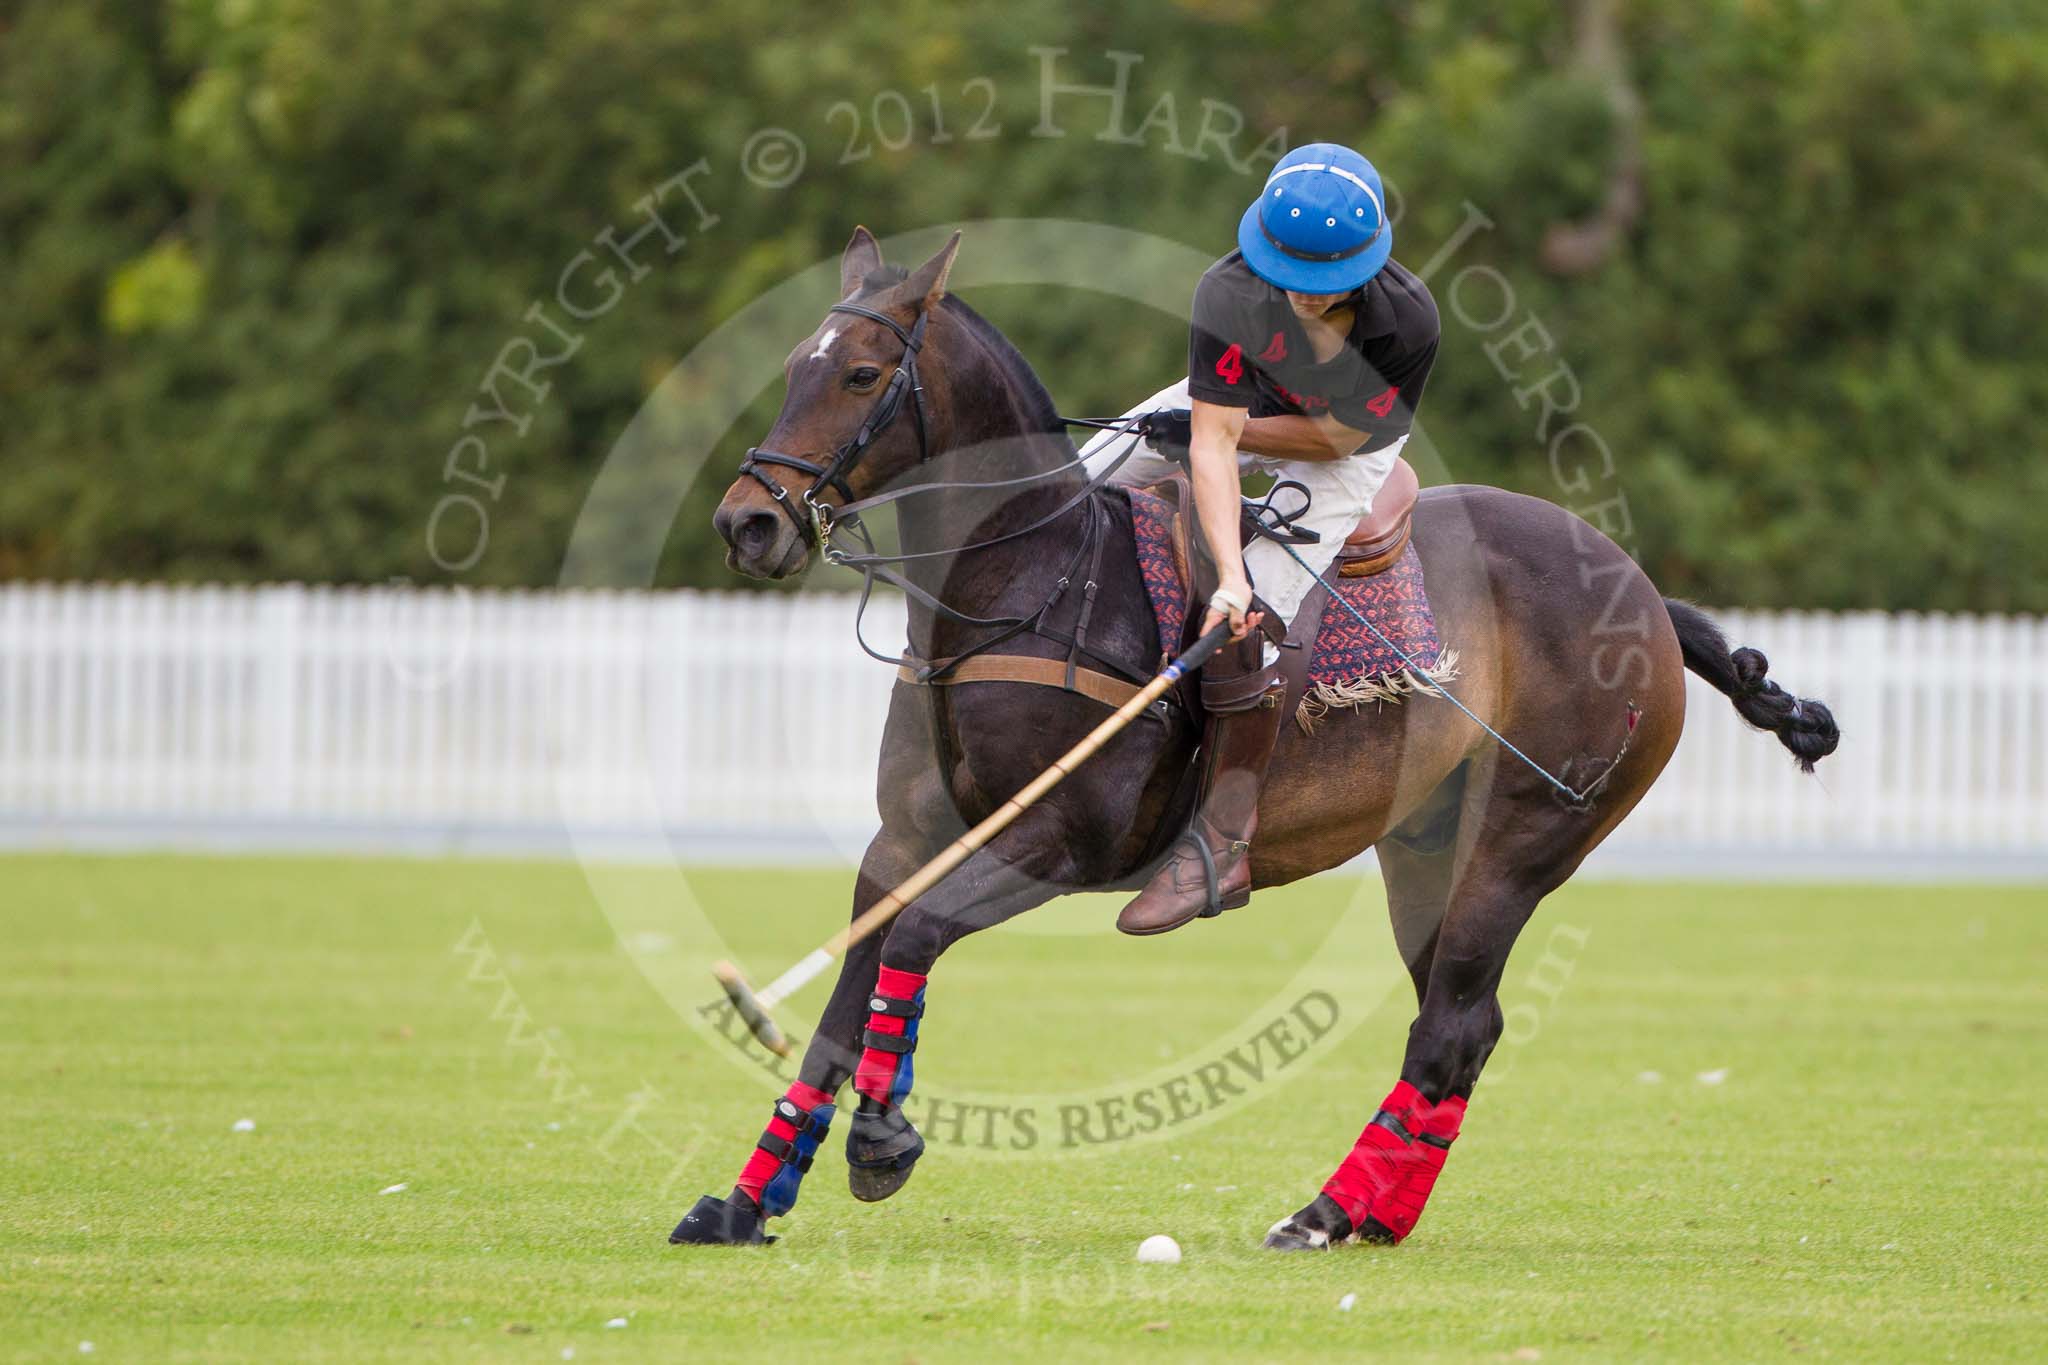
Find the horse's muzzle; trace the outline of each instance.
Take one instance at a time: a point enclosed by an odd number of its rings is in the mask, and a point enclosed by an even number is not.
[[[781,579],[801,570],[808,557],[807,549],[790,518],[773,506],[743,505],[721,505],[713,516],[714,528],[729,547],[728,565],[737,571],[758,578]]]

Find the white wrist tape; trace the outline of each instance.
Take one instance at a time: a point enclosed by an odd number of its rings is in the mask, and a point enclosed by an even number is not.
[[[1251,602],[1249,596],[1241,597],[1224,587],[1219,587],[1211,596],[1208,605],[1213,608],[1226,611],[1243,612],[1250,610]]]

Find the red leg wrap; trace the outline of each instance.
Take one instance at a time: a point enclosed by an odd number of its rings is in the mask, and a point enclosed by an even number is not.
[[[1458,1136],[1467,1101],[1455,1095],[1433,1106],[1417,1094],[1413,1111],[1411,1159],[1405,1164],[1397,1184],[1374,1209],[1374,1217],[1396,1235],[1396,1241],[1406,1237],[1416,1225],[1448,1157],[1449,1143]]]
[[[752,1152],[735,1184],[756,1202],[760,1202],[764,1186],[781,1169],[782,1163],[776,1156],[757,1147]],[[802,1110],[809,1111],[820,1105],[832,1103],[832,1095],[802,1082],[794,1082],[784,1095]],[[768,1134],[788,1140],[797,1137],[796,1129],[779,1115],[771,1118],[766,1130]]]
[[[1389,1093],[1373,1123],[1368,1124],[1348,1156],[1322,1189],[1343,1208],[1355,1228],[1364,1228],[1368,1216],[1386,1229],[1396,1242],[1406,1237],[1416,1225],[1446,1159],[1449,1142],[1457,1136],[1467,1101],[1454,1096],[1434,1106],[1405,1080]]]
[[[912,1051],[893,1051],[871,1045],[865,1047],[854,1076],[854,1088],[859,1094],[886,1104],[900,1104],[910,1089]],[[927,975],[881,966],[874,994],[897,1004],[915,1004],[920,1008]],[[909,1039],[914,1049],[917,1018],[876,1011],[869,1016],[867,1029],[870,1034]]]

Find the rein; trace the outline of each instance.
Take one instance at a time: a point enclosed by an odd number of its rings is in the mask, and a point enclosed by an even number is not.
[[[1094,496],[1129,458],[1143,435],[1134,430],[1129,441],[1106,466],[1054,509],[1025,526],[980,541],[927,551],[880,553],[860,518],[862,512],[917,494],[941,490],[999,489],[1031,483],[1069,471],[1083,464],[1078,456],[1039,473],[1008,480],[919,484],[842,506],[822,520],[821,544],[825,561],[860,572],[864,578],[855,620],[856,642],[867,655],[884,663],[901,664],[905,659],[880,653],[866,642],[862,628],[865,611],[878,578],[938,615],[954,622],[997,632],[962,653],[942,661],[917,661],[914,682],[933,683],[967,661],[1022,633],[1032,632],[1070,647],[1069,675],[1080,653],[1087,653],[1129,678],[1143,682],[1142,677],[1115,660],[1104,658],[1087,649],[1085,632],[1093,606],[1102,550],[1104,519]],[[1046,598],[1032,612],[1019,616],[978,617],[961,611],[909,580],[891,565],[982,551],[1042,529],[1084,506],[1088,520],[1074,552]],[[1085,599],[1074,637],[1062,637],[1045,628],[1045,618],[1068,591],[1085,557],[1089,561],[1084,587]],[[858,535],[865,549],[849,553],[832,542],[841,529]]]

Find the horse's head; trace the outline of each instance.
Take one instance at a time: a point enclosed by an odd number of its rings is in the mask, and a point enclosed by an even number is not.
[[[940,450],[936,442],[944,422],[944,386],[918,365],[961,238],[957,232],[939,253],[900,280],[879,274],[884,266],[876,239],[864,227],[857,228],[843,254],[840,302],[785,361],[787,391],[781,411],[764,441],[750,455],[714,514],[714,527],[729,546],[728,565],[753,577],[786,578],[805,568],[813,540],[811,502],[829,508],[860,498]]]

